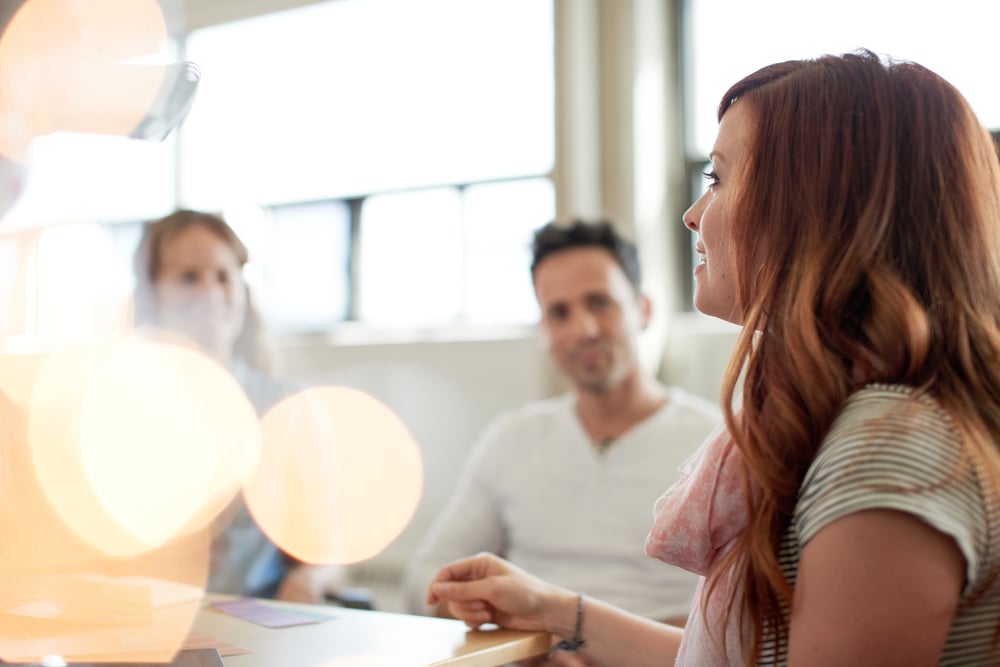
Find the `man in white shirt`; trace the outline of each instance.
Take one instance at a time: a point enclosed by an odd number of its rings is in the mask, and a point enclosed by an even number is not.
[[[676,387],[665,387],[640,366],[638,338],[650,319],[650,301],[640,290],[640,273],[635,245],[618,235],[610,222],[566,224],[550,223],[535,232],[531,272],[541,312],[541,332],[549,353],[571,388],[568,393],[502,414],[489,425],[473,450],[454,493],[409,564],[403,581],[407,604],[414,613],[438,613],[425,604],[427,585],[440,567],[453,560],[486,550],[505,557],[539,577],[654,619],[684,624],[698,577],[647,558],[643,549],[655,499],[677,479],[680,466],[722,419],[717,407]]]

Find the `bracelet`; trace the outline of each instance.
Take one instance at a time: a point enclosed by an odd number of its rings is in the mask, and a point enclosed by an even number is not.
[[[571,638],[562,641],[554,645],[550,650],[549,655],[551,656],[554,651],[559,651],[574,652],[586,646],[586,642],[580,637],[583,614],[583,604],[584,600],[582,592],[578,596],[577,613],[575,627]]]

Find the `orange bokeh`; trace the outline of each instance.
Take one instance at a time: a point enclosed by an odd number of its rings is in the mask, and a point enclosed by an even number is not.
[[[38,481],[58,514],[79,536],[103,552],[117,556],[133,555],[158,546],[183,533],[206,526],[228,505],[237,492],[247,470],[256,463],[260,445],[256,415],[246,396],[225,369],[192,349],[122,337],[102,344],[69,348],[48,356],[37,378],[29,411],[29,445]]]
[[[209,561],[209,531],[196,531],[130,557],[112,556],[85,541],[58,516],[36,477],[27,439],[28,427],[25,411],[0,394],[0,531],[4,546],[0,550],[0,659],[11,661],[35,661],[45,655],[59,655],[68,660],[169,661],[181,646],[200,607]]]
[[[414,514],[422,492],[423,470],[419,449],[403,423],[389,408],[361,391],[340,387],[322,387],[301,392],[274,406],[261,420],[262,444],[261,463],[244,488],[247,506],[265,533],[285,551],[305,562],[348,564],[376,555],[400,534]]]
[[[0,40],[0,152],[17,160],[22,159],[28,142],[35,137],[57,131],[82,131],[125,136],[137,126],[157,93],[163,78],[164,66],[134,64],[127,61],[165,52],[168,33],[164,16],[158,2],[151,0],[27,0],[7,25]]]

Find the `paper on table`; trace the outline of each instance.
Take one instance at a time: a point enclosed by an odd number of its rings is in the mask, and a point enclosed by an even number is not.
[[[332,616],[278,608],[263,603],[253,598],[241,598],[234,600],[230,600],[213,603],[211,606],[228,614],[271,628],[277,628],[317,623],[328,619]]]

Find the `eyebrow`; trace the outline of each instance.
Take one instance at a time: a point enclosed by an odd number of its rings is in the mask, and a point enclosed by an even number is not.
[[[720,152],[713,150],[708,155],[709,159],[714,162],[720,160],[725,161],[725,156]]]

